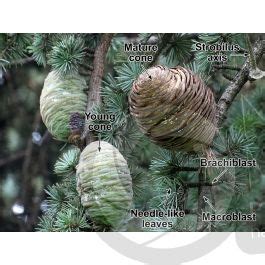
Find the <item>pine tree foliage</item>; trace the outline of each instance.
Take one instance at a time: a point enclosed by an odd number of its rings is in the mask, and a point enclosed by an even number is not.
[[[127,57],[125,52],[124,51],[124,42],[127,40],[122,36],[118,38],[113,38],[112,41],[111,45],[107,53],[107,60],[109,64],[117,65],[118,64],[126,63],[127,61]]]
[[[56,71],[65,75],[68,74],[74,74],[78,72],[78,68],[84,59],[85,53],[84,48],[85,50],[85,43],[82,38],[73,36],[74,35],[69,35],[71,36],[65,36],[63,39],[56,42],[52,49],[50,53],[49,63],[55,71]]]
[[[213,65],[217,64],[221,64],[223,63],[209,62],[207,61],[207,57],[212,55],[214,53],[210,51],[204,52],[206,51],[195,51],[195,44],[200,42],[210,44],[214,44],[226,42],[229,43],[239,44],[241,48],[245,48],[245,40],[243,34],[233,34],[227,33],[229,34],[199,34],[198,40],[194,40],[195,61],[200,69],[200,71],[206,73],[207,75],[210,74],[212,75],[213,70]],[[230,56],[234,53],[229,51],[227,52],[220,52],[220,54],[225,54],[227,55],[233,66],[237,67],[238,65],[243,63],[243,58],[241,57],[232,57]]]
[[[198,194],[198,188],[188,188],[188,183],[198,183],[199,154],[187,154],[175,151],[170,151],[159,148],[142,135],[129,113],[128,100],[128,95],[135,80],[140,74],[148,68],[148,64],[127,61],[128,55],[123,51],[123,46],[126,36],[117,34],[113,39],[107,55],[107,63],[101,91],[102,103],[93,109],[93,113],[107,113],[115,114],[115,120],[110,131],[99,132],[97,136],[117,147],[127,160],[132,176],[134,196],[134,208],[149,210],[154,208],[163,210],[178,208],[186,211],[186,218],[170,220],[174,224],[170,231],[195,231],[196,227]],[[261,168],[244,170],[238,169],[233,172],[227,172],[221,184],[216,187],[216,193],[223,198],[228,194],[233,194],[233,198],[227,199],[227,209],[216,209],[220,211],[249,211],[249,204],[255,202],[260,194],[259,181],[264,164],[265,152],[261,147],[265,144],[264,121],[265,115],[264,100],[264,91],[258,81],[255,90],[237,97],[228,114],[228,118],[220,132],[215,139],[212,148],[216,157],[227,157],[256,158]],[[89,80],[92,69],[93,53],[100,39],[100,34],[33,34],[1,34],[0,39],[0,61],[2,68],[15,60],[31,56],[40,65],[48,67],[63,75],[68,74],[83,73]],[[76,190],[75,169],[81,152],[77,148],[70,147],[59,158],[55,164],[54,171],[60,179],[59,183],[47,188],[47,209],[40,219],[38,231],[103,231],[109,228],[99,227],[91,221],[86,211],[81,204]],[[243,50],[247,48],[244,34],[172,34],[170,41],[163,46],[159,53],[156,64],[163,64],[167,66],[173,66],[180,65],[188,68],[199,75],[214,90],[217,100],[227,84],[227,76],[235,77],[237,70],[221,69],[225,64],[207,62],[207,56],[213,54],[194,50],[194,45],[198,42],[216,43],[221,42],[238,43]],[[164,34],[140,34],[130,41],[157,44],[160,49]],[[245,58],[239,56],[233,57],[231,52],[227,52],[228,64],[235,68],[242,67]],[[211,228],[216,231],[227,231],[229,226],[216,222]],[[228,229],[239,231],[245,230],[248,224],[236,223]],[[213,174],[218,175],[221,169],[217,169]],[[157,227],[151,231],[163,231]],[[94,121],[98,123],[103,121]]]
[[[31,38],[32,38],[31,34],[1,34],[1,59],[4,59],[9,61],[16,60],[22,58],[27,55],[26,54],[27,48],[28,46],[31,42]]]
[[[75,167],[77,164],[79,159],[80,151],[80,150],[74,147],[72,147],[67,151],[63,153],[61,157],[60,156],[54,167],[54,169],[55,173],[59,176],[64,176],[71,175],[71,176],[75,174]]]
[[[56,174],[62,178],[61,184],[56,184],[47,188],[46,192],[48,196],[46,201],[47,205],[47,210],[41,218],[37,230],[40,231],[54,231],[65,232],[69,231],[73,232],[82,231],[90,231],[90,225],[87,219],[86,211],[81,204],[76,189],[75,168],[78,162],[79,158],[80,152],[77,148],[73,147],[63,153],[56,163],[54,171],[56,172]]]
[[[4,68],[12,64],[20,64],[20,59],[27,57],[27,49],[30,44],[32,39],[32,35],[30,34],[5,34],[1,33],[0,36],[0,68]]]
[[[118,84],[119,87],[126,93],[128,93],[129,92],[131,88],[133,83],[140,74],[145,70],[144,66],[140,63],[136,63],[135,62],[131,63],[125,63],[119,66],[115,69],[118,74],[117,78]]]
[[[32,54],[32,56],[39,66],[40,65],[46,66],[47,62],[47,53],[50,51],[52,43],[51,38],[51,34],[35,34],[33,38],[32,46],[31,44],[28,48],[29,50]]]
[[[174,34],[174,35],[170,42],[166,47],[164,51],[164,57],[165,57],[168,64],[171,65],[175,64],[176,65],[184,62],[190,59],[191,55],[192,45],[193,44],[192,40],[189,36],[188,34]]]
[[[145,65],[138,63],[118,63],[115,69],[115,74],[106,77],[102,92],[104,108],[107,112],[115,113],[117,118],[112,132],[102,134],[103,138],[122,150],[124,154],[127,158],[131,168],[134,186],[135,207],[151,209],[156,208],[161,209],[182,208],[185,195],[184,191],[185,183],[197,181],[198,156],[194,155],[186,155],[161,149],[151,155],[154,157],[146,169],[138,166],[137,155],[139,149],[144,143],[145,139],[139,138],[139,133],[129,114],[127,96],[133,82],[141,72],[145,70]],[[253,129],[246,129],[263,123],[253,120],[256,115],[245,114],[245,110],[241,110],[241,116],[239,113],[235,123],[227,127],[221,134],[222,142],[218,144],[218,138],[215,144],[221,148],[222,153],[230,157],[253,157],[257,149],[255,142],[256,136]],[[234,191],[234,197],[230,206],[230,211],[235,210],[238,201],[247,196],[249,201],[250,197],[254,200],[256,196],[251,193],[250,182],[253,186],[258,182],[250,178],[254,172],[247,173],[239,170],[235,174],[235,181],[232,186],[230,178],[226,179],[223,184],[218,188],[220,192],[224,193]],[[172,42],[167,45],[160,60],[163,60],[163,55],[167,60],[167,64],[187,64],[191,55],[190,53],[192,41],[187,35],[173,35]],[[192,63],[190,68],[195,72],[202,73],[203,79],[208,79],[210,75],[207,75],[212,68],[211,62],[205,66],[205,58],[201,58],[202,54],[195,52],[195,62]],[[189,214],[181,221],[173,220],[174,226],[174,231],[194,231],[196,219],[194,214]],[[199,40],[214,43],[218,41],[237,41],[240,36],[228,35],[221,36],[216,33],[211,36],[207,35],[200,35]],[[196,189],[189,189],[189,197],[185,207],[190,207],[191,213],[196,207],[197,193]],[[194,168],[194,171],[181,171],[180,169],[185,167]],[[215,230],[222,229],[222,224],[216,224]],[[161,35],[157,34],[157,40],[161,39]],[[241,63],[239,57],[236,66]],[[238,224],[238,229],[242,229],[242,225]],[[132,150],[134,159],[129,154]],[[147,40],[152,36],[146,36]],[[152,188],[148,183],[152,182]],[[243,40],[240,45],[244,45]],[[136,132],[135,138],[133,132]]]
[[[109,74],[107,76],[103,86],[101,94],[104,100],[105,109],[107,113],[110,113],[115,114],[115,124],[122,124],[126,123],[126,122],[129,117],[129,109],[128,105],[127,96],[123,89],[119,86],[117,80],[115,79]]]

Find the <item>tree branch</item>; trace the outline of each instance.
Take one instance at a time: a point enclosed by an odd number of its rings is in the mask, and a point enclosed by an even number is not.
[[[23,158],[25,155],[26,151],[24,150],[20,151],[18,151],[18,152],[9,156],[10,157],[0,159],[0,167],[4,166],[10,163],[18,160]]]
[[[235,78],[225,73],[222,73],[222,76],[226,79],[231,82],[233,82],[234,79]]]
[[[177,172],[182,171],[198,171],[199,168],[197,167],[192,167],[184,166],[182,167],[177,167],[176,170]]]
[[[199,185],[198,188],[198,198],[197,223],[196,231],[203,231],[205,228],[205,224],[202,219],[202,214],[205,209],[205,202],[203,198],[207,192],[206,191],[206,187],[202,185]],[[204,173],[202,168],[199,173],[199,183],[205,183],[205,177],[206,177]]]
[[[27,58],[23,58],[8,62],[4,62],[0,64],[3,66],[10,67],[20,65],[22,65],[34,62],[34,59],[31,57],[25,57]]]
[[[210,187],[222,184],[223,182],[224,181],[220,181],[215,183],[209,182],[205,182],[206,181],[202,182],[188,182],[183,184],[185,185],[189,188],[197,188],[201,186],[210,186]]]
[[[225,90],[218,102],[217,109],[217,126],[220,127],[226,117],[226,114],[233,101],[236,96],[240,91],[243,86],[249,79],[249,73],[251,68],[250,61],[251,60],[247,59],[242,68],[237,74],[234,79],[228,86]],[[254,46],[254,55],[256,59],[256,62],[260,60],[264,52],[265,46],[265,40],[260,40],[262,41],[257,41]]]
[[[104,72],[104,64],[106,55],[112,39],[114,34],[106,33],[108,34],[102,34],[102,36],[100,42],[96,48],[95,51],[93,65],[93,70],[90,79],[88,94],[87,101],[87,105],[86,112],[91,112],[91,111],[95,105],[99,104],[101,100],[100,97],[100,91],[102,79]],[[93,137],[91,133],[89,133],[88,128],[88,122],[85,123],[85,128],[82,136],[82,140],[86,139],[86,144],[91,143],[89,142],[93,141]]]
[[[230,65],[213,65],[214,68],[219,69],[225,69],[229,70],[240,71],[241,69],[242,68]]]

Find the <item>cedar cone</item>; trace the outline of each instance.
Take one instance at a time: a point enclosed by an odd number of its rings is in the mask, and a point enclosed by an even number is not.
[[[86,148],[81,153],[76,173],[77,179],[77,190],[81,198],[82,205],[87,208],[90,217],[96,224],[108,226],[113,230],[119,230],[125,226],[128,219],[128,211],[132,206],[132,199],[133,195],[132,186],[132,181],[127,163],[121,153],[114,146],[104,141],[100,142],[101,149],[99,151],[99,142],[93,142],[86,146]]]
[[[212,92],[197,75],[194,74],[189,70],[179,66],[170,69],[160,65],[151,68],[139,75],[138,79],[134,83],[129,98],[130,112],[135,119],[141,131],[151,139],[155,143],[167,149],[177,149],[185,151],[200,151],[204,147],[210,145],[216,132],[216,121],[215,117],[216,109],[216,103]]]
[[[81,134],[82,128],[77,128],[78,123],[81,126],[80,120],[84,115],[86,107],[87,97],[85,91],[87,87],[84,78],[78,75],[69,75],[62,77],[52,70],[45,80],[40,99],[40,112],[43,121],[49,131],[55,139],[68,142],[72,142],[71,137]]]

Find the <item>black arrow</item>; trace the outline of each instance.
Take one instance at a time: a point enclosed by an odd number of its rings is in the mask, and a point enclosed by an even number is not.
[[[143,70],[142,74],[145,70],[147,74],[149,79],[152,80],[152,76],[148,73],[148,71],[142,63],[140,63],[141,67]]]
[[[100,143],[101,137],[99,133],[98,141],[99,143],[98,150],[100,153],[101,148]]]
[[[148,76],[150,80],[152,80],[152,76],[148,73],[147,69],[146,71]]]

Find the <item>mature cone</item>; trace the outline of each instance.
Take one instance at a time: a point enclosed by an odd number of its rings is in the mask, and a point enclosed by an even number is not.
[[[214,136],[216,129],[216,122],[215,118],[216,106],[214,97],[212,91],[205,85],[201,79],[190,71],[184,68],[179,66],[169,69],[162,66],[155,66],[142,73],[134,83],[129,97],[130,111],[135,118],[140,130],[146,135],[155,143],[168,149],[177,149],[187,151],[199,151],[204,146],[210,145]]]
[[[73,117],[79,116],[83,116],[86,108],[86,104],[87,98],[85,91],[86,87],[86,82],[81,76],[77,75],[72,75],[61,77],[53,71],[49,74],[45,80],[43,89],[41,94],[40,101],[40,112],[44,123],[48,129],[51,134],[58,140],[65,141],[69,141],[69,136],[72,134],[76,134],[76,127],[74,132],[71,127]],[[80,134],[82,133],[78,132]]]
[[[128,210],[130,209],[132,202],[132,182],[129,170],[126,161],[117,149],[107,142],[102,141],[100,142],[101,150],[98,149],[99,143],[95,142],[90,143],[82,152],[80,156],[79,163],[77,167],[77,188],[78,192],[81,197],[81,202],[83,206],[88,208],[89,215],[96,224],[108,226],[113,230],[118,230],[126,223],[128,215]]]

